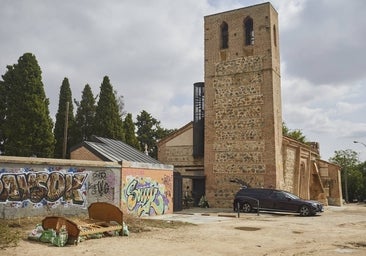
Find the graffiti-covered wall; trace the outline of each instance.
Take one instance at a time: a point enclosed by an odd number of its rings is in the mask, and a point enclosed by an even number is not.
[[[86,214],[88,206],[94,202],[108,202],[116,205],[120,205],[121,167],[118,163],[113,163],[94,161],[83,161],[52,159],[46,159],[15,157],[0,157],[0,218],[14,218],[34,216],[57,215],[73,215]]]
[[[138,216],[145,216],[160,215],[169,213],[173,213],[173,166],[169,165],[157,165],[155,164],[141,165],[134,163],[123,163],[122,170],[122,188],[121,192],[122,210],[127,213]]]

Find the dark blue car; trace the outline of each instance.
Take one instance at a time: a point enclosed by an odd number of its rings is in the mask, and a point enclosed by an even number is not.
[[[298,213],[302,216],[312,216],[319,212],[323,212],[323,206],[320,202],[308,200],[304,200],[293,194],[285,191],[273,189],[249,188],[243,188],[236,193],[233,205],[234,211],[238,211],[238,206],[240,211],[245,212],[251,212],[255,210],[265,211],[286,212],[291,212]]]

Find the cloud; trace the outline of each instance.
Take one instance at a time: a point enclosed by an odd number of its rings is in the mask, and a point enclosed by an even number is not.
[[[48,1],[44,0],[3,0],[0,10],[0,32],[2,39],[0,46],[0,74],[5,74],[6,66],[16,63],[19,57],[26,52],[32,52],[36,56],[43,73],[43,78],[46,94],[50,99],[50,111],[53,118],[57,111],[59,90],[65,76],[69,79],[74,99],[80,100],[82,90],[87,83],[91,86],[93,93],[97,95],[104,76],[109,76],[111,83],[118,94],[124,96],[126,112],[132,113],[134,119],[144,109],[161,121],[163,128],[179,128],[192,120],[193,84],[204,80],[204,51],[203,26],[204,16],[233,9],[266,2],[262,0],[230,0],[226,1],[210,0],[190,0],[180,1],[158,0],[151,1],[87,0]],[[273,0],[272,4],[279,14],[283,119],[290,129],[301,129],[308,139],[320,142],[322,153],[326,159],[337,149],[351,145],[353,140],[366,141],[366,124],[364,119],[366,91],[366,54],[364,50],[366,17],[364,13],[366,2],[362,0],[354,0],[350,3],[343,0]]]
[[[360,11],[366,9],[366,2],[361,0],[352,1],[352,4],[348,4],[341,0],[323,0],[321,1],[304,1],[302,11],[297,13],[296,25],[286,31],[281,38],[283,44],[294,46],[287,48],[281,48],[283,57],[286,59],[289,73],[300,78],[305,78],[314,83],[339,85],[347,81],[356,81],[365,77],[362,71],[366,68],[364,45],[363,43],[366,39],[366,34],[363,33],[366,20],[366,16],[361,14]]]

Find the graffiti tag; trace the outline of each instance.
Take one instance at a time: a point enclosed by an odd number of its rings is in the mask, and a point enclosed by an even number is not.
[[[139,183],[137,179],[133,179],[127,186],[126,191],[127,202],[127,206],[128,210],[136,212],[138,216],[146,215],[150,215],[157,214],[155,215],[163,214],[165,210],[166,204],[164,198],[165,196],[160,191],[158,187],[151,184],[145,184],[145,186],[139,186]]]
[[[88,183],[88,188],[92,195],[105,196],[106,196],[111,192],[112,192],[110,188],[115,184],[112,184],[110,185],[107,178],[108,178],[107,173],[103,171],[99,172],[94,172],[92,175],[92,179],[93,181]]]
[[[84,198],[82,189],[88,173],[65,173],[54,171],[56,172],[41,172],[19,173],[3,173],[0,177],[0,202],[13,201],[20,201],[29,200],[33,203],[38,203],[45,199],[50,202],[54,202],[60,199],[71,201],[75,204],[84,204]]]

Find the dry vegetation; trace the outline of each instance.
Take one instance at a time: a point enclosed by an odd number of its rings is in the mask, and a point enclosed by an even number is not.
[[[0,251],[3,255],[5,250],[7,256],[16,256],[21,255],[28,256],[51,255],[55,256],[72,255],[82,255],[86,256],[124,254],[130,252],[143,253],[147,252],[152,255],[188,255],[195,256],[210,255],[214,256],[229,255],[269,255],[273,256],[316,255],[329,256],[342,255],[362,256],[366,255],[366,245],[365,241],[366,229],[366,204],[353,204],[342,207],[326,207],[325,212],[316,216],[306,217],[300,217],[296,214],[288,214],[278,213],[242,214],[238,217],[220,217],[228,213],[215,208],[203,211],[199,209],[156,219],[148,218],[134,218],[126,215],[124,220],[128,227],[130,232],[129,236],[120,237],[114,236],[97,239],[88,239],[76,246],[70,245],[61,247],[29,240],[27,236],[37,224],[41,222],[43,218],[30,218],[7,221],[0,221],[1,225],[6,224],[6,233],[10,233],[17,237],[17,230],[19,235],[18,246],[15,240],[8,240],[4,250]],[[185,222],[199,223],[194,225]]]
[[[20,239],[27,239],[29,232],[38,224],[42,222],[43,217],[31,217],[29,218],[22,218],[14,220],[8,220],[0,219],[0,249],[17,246]],[[158,228],[174,228],[172,229],[178,228],[182,226],[195,225],[193,224],[177,221],[171,221],[148,219],[139,218],[129,215],[124,215],[124,222],[127,224],[129,232],[134,233],[138,233],[151,231]],[[75,217],[71,219],[77,220],[79,218]]]

